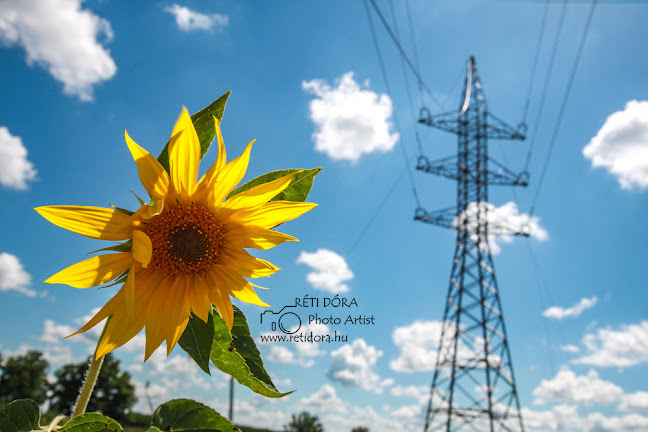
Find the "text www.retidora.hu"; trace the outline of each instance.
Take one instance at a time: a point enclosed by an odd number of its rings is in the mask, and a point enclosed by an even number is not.
[[[348,335],[339,334],[336,330],[333,336],[326,334],[315,334],[312,332],[308,333],[286,334],[261,334],[260,338],[262,342],[293,342],[297,343],[300,342],[321,343],[344,342],[348,342]]]

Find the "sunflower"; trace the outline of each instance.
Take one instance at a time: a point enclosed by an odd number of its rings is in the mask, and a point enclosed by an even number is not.
[[[111,317],[99,342],[96,352],[96,359],[126,343],[145,327],[146,340],[145,361],[166,339],[167,355],[171,353],[187,325],[191,312],[206,322],[213,304],[231,331],[233,323],[233,309],[230,296],[244,302],[268,307],[255,293],[253,284],[246,279],[268,276],[280,270],[272,264],[249,254],[244,248],[268,249],[287,241],[298,241],[294,237],[272,230],[275,226],[298,217],[317,205],[312,203],[270,200],[288,187],[297,172],[251,188],[230,198],[226,198],[242,179],[246,171],[253,141],[247,146],[242,155],[228,163],[218,120],[214,117],[218,149],[217,160],[198,181],[198,172],[201,153],[199,139],[187,110],[183,107],[169,142],[169,172],[150,154],[125,134],[126,143],[136,163],[141,182],[152,198],[150,204],[143,204],[134,214],[120,209],[82,206],[45,206],[34,209],[53,224],[90,238],[125,242],[107,249],[118,252],[95,256],[70,266],[47,279],[46,283],[62,283],[78,288],[94,287],[114,281],[125,281],[122,287],[88,323],[71,336],[87,331],[105,319]]]

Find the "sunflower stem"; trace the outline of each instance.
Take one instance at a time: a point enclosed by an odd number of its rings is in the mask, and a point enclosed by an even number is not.
[[[78,398],[76,402],[72,417],[83,414],[86,410],[97,380],[104,360],[104,356],[97,358],[96,354],[97,350],[95,348],[95,352],[92,356],[92,360],[84,381]],[[110,316],[106,321],[104,328],[98,342],[97,349],[101,340],[102,340],[111,318]]]

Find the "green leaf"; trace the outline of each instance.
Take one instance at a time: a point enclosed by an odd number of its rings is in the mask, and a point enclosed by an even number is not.
[[[11,402],[0,411],[0,431],[5,432],[18,432],[29,431],[39,429],[41,416],[38,405],[32,399],[20,399]]]
[[[209,365],[211,348],[214,338],[214,326],[212,314],[210,312],[207,323],[192,313],[186,328],[179,340],[179,344],[182,348],[196,363],[203,371],[210,375]]]
[[[206,154],[215,136],[215,128],[213,122],[212,115],[221,120],[224,112],[225,105],[232,91],[228,91],[214,102],[191,116],[192,121],[196,130],[199,140],[201,148],[201,158]],[[168,151],[169,141],[167,143],[157,159],[167,172],[169,172],[169,162]]]
[[[123,430],[120,424],[108,417],[98,413],[85,413],[74,417],[63,426],[59,431],[64,432],[122,432]]]
[[[210,357],[213,363],[222,371],[232,376],[240,383],[246,386],[255,392],[268,397],[276,398],[286,396],[292,392],[282,393],[277,390],[264,368],[260,354],[251,335],[244,315],[238,308],[234,306],[234,321],[231,334],[222,318],[214,314],[214,325],[215,329],[214,342],[211,349]]]
[[[90,252],[87,254],[91,254],[104,251],[128,252],[132,250],[132,240],[129,240],[123,243],[119,243],[115,245],[97,250]]]
[[[271,201],[282,200],[301,202],[305,200],[311,188],[315,176],[320,172],[322,168],[315,168],[305,170],[295,175],[287,188],[272,199]],[[296,169],[287,169],[272,172],[262,175],[246,183],[235,189],[229,194],[228,198],[245,191],[255,186],[266,183],[285,176],[300,170]]]
[[[192,400],[184,399],[177,399],[165,403],[157,408],[152,419],[152,426],[150,430],[154,427],[160,430],[172,432],[176,431],[207,432],[240,432],[240,430],[227,420],[212,409],[202,404]]]
[[[135,213],[132,211],[115,206],[111,204],[110,205],[111,207],[116,210],[129,216],[131,216]]]

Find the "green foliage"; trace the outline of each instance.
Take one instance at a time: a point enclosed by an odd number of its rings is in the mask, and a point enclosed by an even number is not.
[[[210,312],[207,323],[206,323],[192,313],[186,328],[179,340],[179,344],[183,350],[189,354],[190,356],[203,371],[210,375],[209,367],[210,353],[214,337],[215,330],[213,321],[212,312]]]
[[[284,426],[284,432],[323,432],[324,430],[323,426],[316,415],[315,417],[308,412],[304,411],[297,415],[293,414],[291,422]]]
[[[176,399],[168,402],[158,407],[153,416],[151,432],[157,430],[173,432],[174,431],[215,432],[238,432],[239,430],[226,419],[218,414],[212,409],[204,405],[194,401],[185,399]]]
[[[122,432],[122,428],[120,424],[114,420],[98,413],[91,412],[89,413],[85,413],[72,418],[58,431],[62,432]]]
[[[191,116],[192,121],[200,142],[201,150],[201,158],[204,156],[210,147],[215,136],[215,130],[212,115],[221,120],[224,112],[224,108],[231,91],[229,91],[211,104]],[[169,140],[157,159],[167,172],[169,172],[169,159],[168,152]]]
[[[282,200],[298,202],[304,202],[312,186],[315,176],[320,172],[322,168],[314,168],[305,170],[294,176],[290,184],[287,188],[272,199],[271,201]],[[235,189],[229,194],[228,198],[238,194],[258,185],[266,183],[285,176],[300,170],[296,169],[286,169],[267,173],[256,178],[242,185]]]
[[[223,320],[212,311],[215,333],[210,355],[212,362],[222,371],[232,376],[241,384],[262,395],[275,398],[284,396],[290,393],[280,393],[273,384],[271,379],[265,370],[258,350],[251,335],[244,315],[238,308],[234,307],[234,321],[231,333]]]
[[[27,399],[20,399],[10,403],[0,411],[0,431],[5,432],[25,432],[40,428],[39,427],[41,417],[38,405],[33,400]]]
[[[114,419],[121,420],[126,418],[127,413],[137,400],[134,394],[134,386],[130,383],[131,375],[127,372],[120,372],[119,367],[120,362],[110,354],[106,354],[105,358],[91,398],[88,405],[88,411],[98,411]],[[49,407],[57,412],[70,414],[72,411],[88,367],[88,362],[66,365],[55,371],[56,382],[51,387],[52,396]]]
[[[0,378],[0,403],[4,404],[17,399],[31,399],[38,404],[44,403],[46,399],[47,382],[46,375],[46,370],[48,366],[48,362],[43,358],[43,353],[36,351],[30,351],[24,355],[9,358],[1,367]]]
[[[369,430],[368,428],[363,426],[358,426],[360,427],[354,427],[351,432],[369,432]]]

